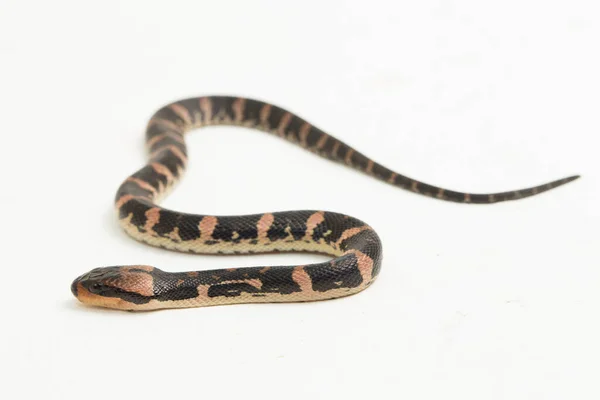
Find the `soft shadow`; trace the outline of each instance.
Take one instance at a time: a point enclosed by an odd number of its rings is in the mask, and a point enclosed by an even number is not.
[[[71,300],[62,302],[62,308],[69,311],[80,312],[88,314],[94,314],[98,315],[102,314],[109,315],[121,315],[129,317],[133,315],[145,315],[165,311],[172,312],[190,310],[196,308],[202,308],[204,307],[181,308],[170,308],[151,310],[134,310],[136,311],[114,309],[99,307],[84,304],[74,298]]]
[[[146,313],[146,311],[141,312],[139,311],[132,312],[134,311],[119,310],[99,307],[87,305],[74,298],[72,300],[64,301],[62,309],[63,308],[66,310],[78,312],[83,312],[88,314],[92,313],[99,314],[109,314],[116,315],[121,314],[123,315],[140,314]]]

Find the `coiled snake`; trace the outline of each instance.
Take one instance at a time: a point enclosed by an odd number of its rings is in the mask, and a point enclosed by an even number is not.
[[[492,203],[524,198],[549,190],[579,178],[574,176],[527,189],[491,194],[468,194],[435,187],[393,172],[297,116],[277,106],[245,98],[211,96],[181,100],[163,107],[153,115],[147,126],[146,141],[150,155],[148,164],[126,179],[117,191],[115,203],[121,225],[131,237],[151,245],[184,252],[203,253],[259,253],[281,251],[308,251],[328,254],[336,257],[328,262],[298,266],[250,267],[192,272],[169,273],[147,265],[121,266],[97,268],[75,279],[71,287],[73,293],[81,302],[92,305],[125,310],[148,310],[239,303],[278,302],[297,302],[330,299],[354,294],[370,286],[379,273],[382,259],[382,247],[379,237],[371,227],[358,219],[338,213],[321,211],[291,211],[239,216],[192,215],[161,208],[156,204],[181,177],[187,163],[187,155],[184,134],[195,128],[221,124],[251,127],[279,136],[325,158],[345,164],[392,185],[438,199],[463,203]]]

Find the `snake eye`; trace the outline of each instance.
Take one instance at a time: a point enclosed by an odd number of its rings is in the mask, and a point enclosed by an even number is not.
[[[101,284],[97,283],[94,283],[91,287],[92,291],[99,291],[101,288]]]

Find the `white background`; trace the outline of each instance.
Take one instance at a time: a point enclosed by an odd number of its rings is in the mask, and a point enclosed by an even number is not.
[[[300,1],[188,1],[152,2],[4,1],[0,2],[0,116],[2,136],[2,173],[0,397],[8,399],[204,398],[237,399],[598,399],[600,365],[599,150],[600,69],[598,4],[594,1]],[[97,266],[141,263],[177,271],[251,265],[308,263],[324,257],[303,254],[225,257],[177,254],[139,244],[120,231],[111,205],[119,182],[144,164],[143,128],[154,110],[179,98],[210,94],[227,94],[254,97],[284,106],[396,171],[450,189],[483,192],[516,189],[579,173],[583,179],[535,198],[490,206],[450,204],[399,190],[262,133],[230,127],[209,128],[189,136],[190,165],[185,179],[163,205],[177,210],[209,214],[236,214],[298,209],[339,210],[369,222],[381,235],[385,253],[380,279],[368,290],[350,298],[310,304],[242,305],[134,314],[88,308],[77,303],[68,289],[73,278]]]

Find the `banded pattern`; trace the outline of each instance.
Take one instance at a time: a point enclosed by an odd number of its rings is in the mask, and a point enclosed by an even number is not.
[[[250,302],[291,302],[321,300],[346,296],[363,290],[373,282],[379,273],[382,257],[381,242],[374,230],[360,220],[339,213],[320,211],[294,211],[238,216],[216,216],[187,214],[161,208],[157,204],[182,176],[187,164],[187,151],[183,135],[190,130],[206,126],[222,124],[252,127],[281,137],[325,158],[345,164],[398,187],[443,200],[465,203],[492,203],[529,197],[557,187],[578,178],[574,176],[527,189],[491,194],[470,194],[443,189],[414,180],[385,168],[349,146],[282,108],[253,99],[219,96],[186,99],[167,105],[156,112],[148,123],[146,140],[150,160],[145,166],[126,179],[118,189],[115,201],[120,223],[126,232],[136,239],[151,245],[184,252],[216,254],[291,251],[307,251],[328,254],[334,257],[331,261],[303,266],[249,267],[192,272],[170,273],[145,265],[97,268],[75,279],[71,287],[73,294],[82,302],[93,305],[126,310],[151,310],[165,308],[191,307]]]

